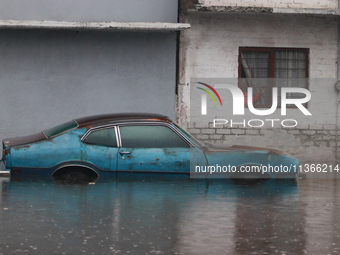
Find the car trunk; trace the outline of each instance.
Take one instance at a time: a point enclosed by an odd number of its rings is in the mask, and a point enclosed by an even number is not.
[[[40,133],[38,133],[26,136],[20,137],[3,139],[3,145],[4,149],[7,149],[9,147],[18,146],[32,143],[41,141],[47,139],[41,131]]]

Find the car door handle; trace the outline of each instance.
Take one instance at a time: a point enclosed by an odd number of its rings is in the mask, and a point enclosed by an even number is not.
[[[121,151],[119,152],[121,156],[131,154],[131,152],[127,151]]]

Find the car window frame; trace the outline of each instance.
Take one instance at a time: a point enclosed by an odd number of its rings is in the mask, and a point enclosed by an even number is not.
[[[122,122],[109,124],[91,128],[85,132],[80,141],[86,144],[84,141],[89,134],[95,131],[97,131],[102,129],[111,128],[113,127],[115,130],[116,139],[117,143],[117,148],[122,148],[122,144],[120,132],[119,127],[122,126],[127,126],[146,125],[144,126],[150,125],[161,126],[165,126],[169,128],[181,138],[185,142],[189,145],[188,148],[190,148],[195,147],[195,143],[194,143],[187,137],[174,125],[172,123],[160,122],[144,121],[146,122],[137,121],[135,122]]]
[[[121,138],[120,130],[120,126],[151,126],[149,125],[158,126],[164,126],[171,129],[174,133],[178,135],[188,146],[187,148],[191,148],[193,147],[193,143],[179,131],[177,129],[175,126],[168,123],[152,122],[136,122],[132,123],[126,123],[117,125],[118,129],[118,133],[120,146],[122,148],[123,146]],[[140,148],[144,148],[142,147],[137,147]],[[168,147],[163,147],[166,148]],[[184,146],[183,148],[185,148]]]
[[[116,141],[117,145],[118,146],[105,146],[103,147],[118,148],[119,148],[119,142],[117,138],[118,138],[117,133],[117,126],[113,125],[106,125],[104,126],[96,127],[92,128],[85,132],[81,139],[81,142],[87,145],[104,146],[103,145],[97,144],[89,144],[85,142],[85,140],[91,133],[102,130],[107,129],[114,128]]]

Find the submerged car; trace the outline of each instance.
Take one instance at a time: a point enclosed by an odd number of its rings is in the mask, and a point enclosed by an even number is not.
[[[169,117],[157,114],[127,113],[125,114],[106,114],[79,118],[32,135],[2,140],[3,150],[2,164],[6,166],[2,173],[9,173],[13,175],[49,175],[55,177],[69,176],[75,174],[94,177],[99,177],[123,173],[141,174],[142,173],[189,174],[193,177],[212,178],[224,177],[231,178],[296,178],[298,160],[285,153],[275,150],[262,148],[242,146],[234,146],[226,148],[209,147],[198,141],[185,130],[172,121]]]

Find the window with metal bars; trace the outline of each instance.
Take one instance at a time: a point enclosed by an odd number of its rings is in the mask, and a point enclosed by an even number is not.
[[[309,49],[303,48],[267,48],[239,47],[239,87],[244,91],[245,99],[248,97],[247,92],[247,87],[253,87],[253,103],[255,107],[271,107],[272,103],[272,87],[298,87],[308,89],[308,83],[306,77],[308,79]],[[291,98],[305,97],[299,93],[291,93],[286,97]],[[279,89],[278,96],[278,107],[281,103],[281,94]]]

